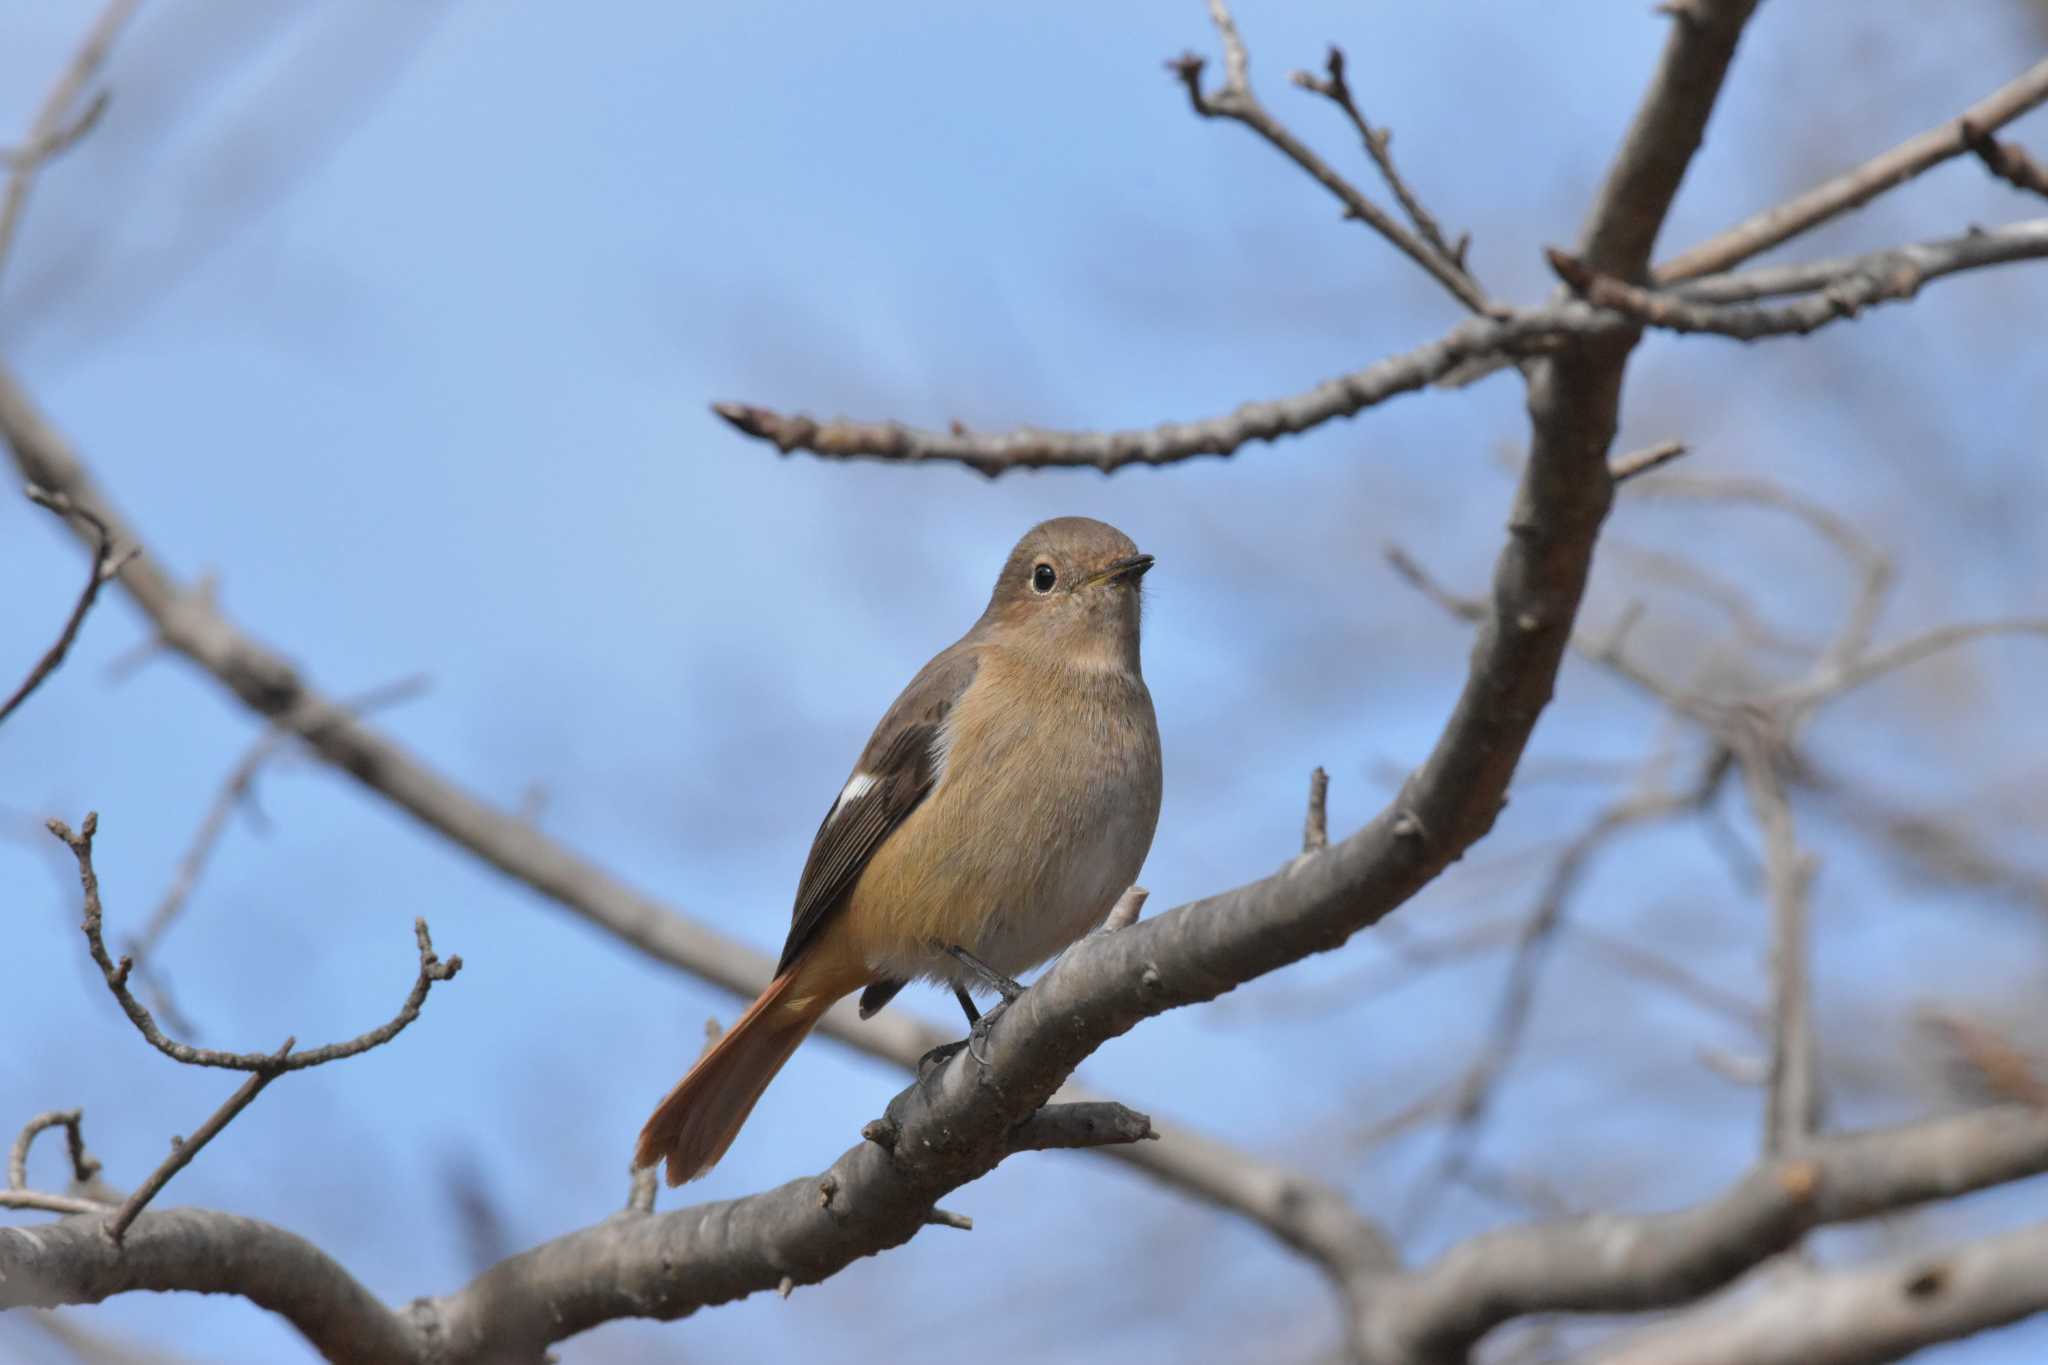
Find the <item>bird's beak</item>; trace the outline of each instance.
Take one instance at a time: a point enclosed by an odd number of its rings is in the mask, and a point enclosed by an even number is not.
[[[1088,583],[1135,581],[1151,568],[1154,562],[1154,556],[1142,553],[1119,559],[1089,577]]]

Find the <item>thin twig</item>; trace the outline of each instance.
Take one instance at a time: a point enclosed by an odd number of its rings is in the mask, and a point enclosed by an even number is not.
[[[273,1056],[278,1066],[274,1069],[255,1072],[188,1138],[173,1138],[170,1153],[128,1198],[105,1227],[106,1234],[116,1245],[120,1244],[133,1221],[170,1179],[181,1170],[272,1081],[283,1073],[283,1064],[292,1050],[295,1041],[288,1038]]]
[[[1876,652],[1787,690],[1776,699],[1782,704],[1801,710],[1824,700],[1830,700],[1898,670],[1958,646],[1978,640],[2000,636],[2048,636],[2048,617],[2032,617],[1957,624],[1932,630]]]
[[[1224,0],[1210,0],[1209,9],[1225,50],[1226,81],[1221,89],[1206,94],[1202,88],[1203,58],[1189,52],[1167,64],[1184,86],[1194,111],[1203,118],[1223,118],[1244,124],[1299,166],[1343,204],[1346,218],[1359,220],[1408,257],[1475,314],[1489,315],[1494,307],[1459,263],[1410,231],[1365,196],[1264,108],[1249,85],[1246,52]]]
[[[1617,484],[1658,469],[1688,453],[1688,447],[1680,441],[1669,440],[1616,458],[1609,463],[1610,478]]]
[[[745,403],[716,402],[712,411],[743,433],[770,443],[785,454],[801,450],[824,458],[959,463],[992,478],[1020,468],[1089,467],[1107,471],[1135,464],[1165,465],[1201,456],[1229,456],[1251,441],[1275,441],[1360,412],[1443,380],[1472,360],[1537,354],[1564,340],[1619,336],[1642,325],[1637,314],[1574,300],[1539,309],[1464,320],[1430,343],[1280,399],[1248,403],[1227,414],[1144,429],[980,432],[958,425],[944,431],[920,429],[895,421],[820,420]],[[1915,244],[1828,263],[1828,274],[1805,279],[1808,297],[1784,309],[1697,306],[1686,294],[1635,290],[1609,275],[1589,274],[1626,305],[1645,306],[1660,316],[1683,317],[1698,330],[1748,339],[1810,331],[1853,315],[1856,308],[1896,298],[1910,276],[1913,287],[1963,271],[2048,256],[2048,220],[2032,220],[1965,237]],[[1715,287],[1741,293],[1748,275],[1721,277]],[[1786,272],[1772,268],[1765,278],[1782,281]]]
[[[98,517],[73,505],[67,497],[30,485],[26,490],[27,498],[63,517],[77,517],[93,528],[96,543],[87,581],[55,643],[46,652],[11,696],[0,704],[0,724],[4,722],[46,678],[61,665],[104,585],[141,551],[136,545],[118,552],[107,526]]]
[[[1120,895],[1101,927],[1101,932],[1114,932],[1128,928],[1137,922],[1149,897],[1149,891],[1141,886],[1133,885]]]
[[[1763,1146],[1767,1156],[1795,1156],[1815,1132],[1819,1109],[1819,1089],[1812,1013],[1808,895],[1815,864],[1798,846],[1791,810],[1781,775],[1783,740],[1760,715],[1738,739],[1737,754],[1753,814],[1764,833],[1767,887],[1772,911],[1772,1045]]]
[[[92,1196],[95,1180],[103,1166],[84,1148],[81,1111],[74,1109],[66,1111],[48,1111],[29,1119],[16,1138],[8,1155],[6,1188],[0,1191],[0,1207],[71,1215],[103,1212],[112,1205]],[[74,1188],[88,1192],[83,1194],[56,1194],[27,1188],[27,1160],[37,1135],[59,1125],[66,1129],[68,1154]]]
[[[77,1109],[62,1111],[49,1111],[31,1118],[20,1131],[10,1151],[7,1169],[7,1188],[19,1190],[26,1186],[27,1160],[36,1137],[47,1129],[60,1126],[66,1128],[68,1156],[75,1182],[83,1184],[91,1181],[102,1169],[101,1163],[86,1150],[82,1135],[82,1112]]]
[[[1367,152],[1420,237],[1473,283],[1474,290],[1479,288],[1465,260],[1470,235],[1462,236],[1455,246],[1447,241],[1440,226],[1398,172],[1390,151],[1391,131],[1373,127],[1356,105],[1346,78],[1346,58],[1341,48],[1332,43],[1326,57],[1326,76],[1320,79],[1308,71],[1295,71],[1290,78],[1296,85],[1328,98],[1344,112],[1359,134]]]
[[[463,962],[458,955],[443,961],[435,954],[425,919],[414,920],[420,967],[414,985],[397,1014],[386,1023],[352,1039],[305,1052],[283,1053],[235,1053],[194,1047],[167,1037],[127,986],[133,963],[124,957],[117,965],[107,952],[102,933],[102,904],[91,851],[97,828],[97,813],[89,813],[76,834],[62,820],[50,820],[47,827],[71,849],[77,862],[84,896],[83,928],[91,955],[116,999],[138,1031],[156,1049],[180,1063],[273,1075],[318,1066],[361,1054],[393,1039],[416,1019],[433,983],[453,979]]]
[[[1318,766],[1312,770],[1303,836],[1302,851],[1304,855],[1312,855],[1326,848],[1329,842],[1327,814],[1328,775],[1324,768]]]
[[[1963,237],[1899,247],[1842,263],[1826,286],[1781,307],[1708,303],[1676,291],[1647,289],[1600,271],[1555,247],[1545,250],[1548,262],[1575,294],[1601,309],[1618,312],[1648,326],[1679,332],[1713,334],[1746,341],[1785,335],[1804,335],[1877,304],[1912,298],[1924,284],[1957,271],[2048,256],[2048,219],[2034,219]]]
[[[96,98],[74,122],[69,111],[86,84],[103,63],[118,32],[136,9],[139,0],[111,0],[90,28],[81,45],[46,96],[25,139],[8,158],[10,172],[4,192],[0,192],[0,270],[4,270],[34,178],[43,163],[72,144],[92,126],[104,105],[104,96]]]
[[[1956,118],[1947,121],[1792,199],[1757,214],[1658,266],[1651,275],[1660,286],[1723,271],[1863,203],[1948,159],[1970,150],[1972,141],[1984,137],[2048,99],[2048,61],[2042,61]]]
[[[1832,677],[1862,656],[1887,599],[1894,572],[1891,557],[1843,517],[1823,503],[1776,482],[1763,478],[1662,476],[1634,485],[1638,495],[1677,496],[1743,503],[1780,510],[1798,519],[1840,556],[1858,576],[1856,596],[1816,667],[1816,677]]]

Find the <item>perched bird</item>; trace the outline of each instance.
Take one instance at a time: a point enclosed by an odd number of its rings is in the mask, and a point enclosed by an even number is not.
[[[1008,1002],[1020,989],[1012,978],[1048,960],[1100,924],[1140,871],[1154,834],[1161,797],[1160,749],[1152,701],[1139,669],[1140,579],[1154,561],[1121,532],[1099,521],[1071,516],[1043,522],[1025,535],[1007,558],[985,611],[964,637],[929,661],[891,706],[823,819],[799,881],[789,933],[774,980],[659,1104],[638,1139],[636,1167],[666,1162],[670,1186],[701,1176],[723,1156],[769,1083],[830,1006],[857,989],[865,1019],[915,978],[952,986],[972,1025],[979,1019],[969,989],[992,986]]]

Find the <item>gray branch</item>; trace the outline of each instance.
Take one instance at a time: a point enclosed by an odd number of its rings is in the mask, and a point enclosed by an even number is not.
[[[941,432],[890,421],[822,420],[739,402],[715,402],[712,410],[738,430],[773,445],[782,453],[805,452],[824,458],[962,464],[992,478],[1022,468],[1085,467],[1108,471],[1131,465],[1164,465],[1202,456],[1230,456],[1248,443],[1297,435],[1447,379],[1471,363],[1554,352],[1561,343],[1610,340],[1642,325],[1747,340],[1811,333],[1881,303],[1909,299],[1924,285],[1957,273],[2048,257],[2048,219],[2035,219],[1957,238],[1905,245],[1852,258],[1709,277],[1670,291],[1642,289],[1617,271],[1596,269],[1585,256],[1553,252],[1551,260],[1585,297],[1496,317],[1467,319],[1432,342],[1280,399],[1248,403],[1222,416],[1124,430],[977,432],[958,425]],[[1805,295],[1779,308],[1744,306],[1742,301],[1785,294]],[[1643,472],[1632,459],[1618,470],[1623,476]]]
[[[1937,1343],[1954,1340],[2048,1310],[2048,1224],[2036,1224],[1941,1252],[1911,1256],[1836,1273],[1795,1272],[1732,1305],[1705,1304],[1592,1357],[1592,1365],[1718,1365],[1735,1360],[1747,1365],[1882,1365]]]
[[[1642,1312],[1685,1303],[1718,1288],[1794,1243],[1812,1227],[1862,1219],[1932,1200],[1948,1198],[2048,1171],[2048,1113],[2015,1105],[1896,1129],[1812,1140],[1795,1159],[1764,1161],[1715,1199],[1677,1212],[1637,1216],[1600,1215],[1482,1235],[1458,1246],[1433,1265],[1383,1282],[1362,1307],[1370,1359],[1395,1365],[1458,1361],[1489,1330],[1513,1318],[1531,1314]],[[1748,1360],[1739,1351],[1715,1359]]]

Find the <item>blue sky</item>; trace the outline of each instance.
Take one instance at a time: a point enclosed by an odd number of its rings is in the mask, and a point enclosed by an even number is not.
[[[1161,907],[1267,873],[1293,852],[1308,769],[1329,767],[1333,824],[1352,828],[1428,748],[1463,673],[1465,636],[1385,570],[1381,547],[1399,540],[1454,585],[1485,581],[1525,424],[1513,379],[1399,402],[1300,439],[1165,470],[1013,476],[778,459],[710,415],[714,398],[937,424],[1141,425],[1293,391],[1436,335],[1455,306],[1243,129],[1195,120],[1162,61],[1215,46],[1200,4],[833,7],[214,4],[148,5],[110,63],[104,124],[42,178],[0,288],[0,347],[176,574],[218,573],[224,610],[338,695],[424,672],[433,687],[378,723],[467,788],[510,807],[541,791],[541,827],[641,888],[772,952],[815,821],[895,690],[972,619],[1010,542],[1036,519],[1074,511],[1114,521],[1154,554],[1145,657],[1168,755],[1165,809],[1146,880]],[[165,1196],[277,1220],[314,1239],[390,1300],[456,1288],[472,1270],[450,1192],[480,1187],[516,1247],[597,1219],[621,1202],[629,1138],[730,998],[651,963],[443,846],[339,776],[299,762],[262,779],[263,828],[238,820],[160,959],[207,1044],[252,1048],[350,1035],[389,1015],[412,977],[411,917],[469,965],[396,1046],[277,1084]],[[1882,633],[2042,608],[2046,350],[2028,342],[2048,301],[2039,269],[1959,281],[1804,343],[1650,340],[1634,368],[1621,442],[1687,439],[1694,473],[1767,473],[1821,497],[1899,553],[1902,585]],[[568,1342],[563,1359],[954,1358],[982,1323],[1061,1359],[1241,1359],[1252,1341],[1304,1360],[1336,1332],[1320,1282],[1258,1234],[1078,1155],[1019,1160],[955,1199],[977,1231],[932,1234],[814,1290]],[[116,934],[145,920],[217,785],[257,730],[231,698],[172,660],[111,683],[106,670],[144,631],[117,599],[93,616],[70,664],[0,735],[5,1004],[0,1117],[77,1104],[114,1179],[134,1179],[232,1087],[149,1053],[111,1004],[80,949],[61,853],[34,825],[99,809],[101,866]],[[1550,289],[1539,247],[1569,242],[1662,39],[1648,5],[1241,6],[1262,95],[1341,166],[1365,174],[1338,118],[1284,80],[1341,41],[1356,92],[1492,291],[1525,302]],[[1090,1084],[1327,1176],[1389,1215],[1432,1149],[1426,1138],[1360,1152],[1355,1133],[1456,1072],[1483,1030],[1504,962],[1496,953],[1373,997],[1291,1008],[1386,952],[1367,939],[1210,1006],[1153,1022],[1090,1059]],[[1968,3],[1936,28],[1907,0],[1763,7],[1664,241],[1676,248],[1950,114],[2038,58],[2044,33],[2010,3]],[[1717,1189],[1754,1151],[1756,1098],[1694,1064],[1697,1046],[1754,1047],[1739,1031],[1567,954],[1486,1151],[1600,1203],[1661,1207]],[[1886,1071],[1917,1000],[2020,1001],[2041,984],[2041,925],[1998,899],[1912,882],[1817,810],[1819,997],[1846,1122],[1922,1111]],[[2039,644],[2011,641],[1889,682],[1820,724],[1823,754],[1904,805],[1994,814],[1985,836],[2025,857],[2041,831]],[[1622,844],[1585,887],[1584,911],[1761,1000],[1762,911],[1695,829]],[[881,1066],[817,1042],[782,1077],[702,1197],[757,1190],[828,1162],[900,1084]],[[1768,515],[1641,504],[1616,514],[1614,539],[1696,556],[1752,586],[1775,625],[1823,632],[1846,591],[1833,562]],[[1549,848],[1613,790],[1530,780],[1491,842],[1406,912],[1418,933],[1526,909]],[[77,588],[79,553],[42,511],[0,505],[0,668],[35,657]],[[1800,258],[1936,235],[2039,211],[1958,163],[1801,245]],[[290,1330],[241,1303],[130,1297],[79,1319],[214,1361],[299,1359]],[[1660,717],[1594,670],[1570,664],[1531,754],[1635,762],[1660,741]],[[86,20],[79,5],[18,5],[0,65],[0,127],[21,128]],[[1637,639],[1676,672],[1699,663],[1703,633],[1684,598],[1657,600]],[[1515,1214],[1457,1197],[1414,1237],[1418,1255]],[[1934,1226],[1958,1234],[2043,1212],[2024,1187]],[[1610,544],[1589,611],[1610,620],[1636,588]],[[1940,1358],[2012,1359],[2009,1333]],[[950,1002],[918,990],[896,1005],[947,1019]],[[28,1329],[0,1323],[1,1350],[40,1350]]]

